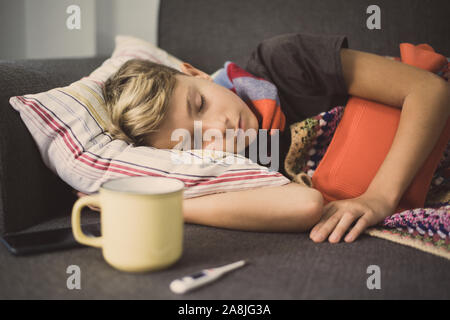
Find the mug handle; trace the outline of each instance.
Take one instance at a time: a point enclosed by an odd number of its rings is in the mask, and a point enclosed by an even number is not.
[[[75,239],[82,244],[95,247],[102,248],[102,237],[100,236],[98,237],[86,236],[83,232],[81,228],[81,223],[80,219],[81,213],[82,208],[89,205],[93,205],[101,208],[100,201],[100,197],[99,193],[94,195],[88,195],[78,199],[75,201],[72,211],[72,231]]]

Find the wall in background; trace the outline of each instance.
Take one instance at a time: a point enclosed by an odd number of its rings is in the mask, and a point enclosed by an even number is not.
[[[17,0],[13,1],[7,0],[0,0],[0,59],[11,59],[15,58],[20,59],[26,57],[25,38],[25,0]]]
[[[88,0],[25,0],[26,52],[26,58],[68,57],[81,56],[93,56],[96,52],[96,28],[95,13],[96,7],[94,1]],[[78,5],[81,10],[81,29],[69,30],[66,26],[66,21],[69,16],[66,12],[66,8],[73,4]]]
[[[112,51],[114,47],[114,38],[116,34],[132,35],[143,39],[157,45],[157,32],[158,22],[159,0],[96,0],[97,41],[97,54],[109,55]]]
[[[156,44],[157,40],[157,31],[159,0],[21,0],[0,0],[0,59],[23,59],[46,58],[79,57],[85,57],[97,55],[109,55],[114,47],[114,37],[118,34],[127,34],[139,37]],[[71,5],[78,5],[81,10],[81,28],[71,30],[67,28],[66,21],[70,14],[66,13],[66,8]]]

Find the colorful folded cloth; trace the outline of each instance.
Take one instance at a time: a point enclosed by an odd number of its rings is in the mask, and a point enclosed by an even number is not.
[[[278,95],[278,91],[274,84],[262,78],[257,77],[249,73],[232,62],[227,61],[222,69],[218,70],[214,78],[214,82],[231,90],[237,94],[251,109],[258,119],[261,130],[262,129],[270,130],[271,136],[274,132],[274,128],[284,132],[285,126],[286,118],[281,109]]]

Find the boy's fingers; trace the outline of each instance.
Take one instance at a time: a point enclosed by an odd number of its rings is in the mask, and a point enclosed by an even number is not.
[[[312,241],[313,239],[317,233],[325,222],[326,221],[320,221],[320,222],[316,224],[310,232],[310,235],[309,236]]]
[[[344,214],[337,225],[332,233],[329,238],[329,242],[334,243],[335,243],[339,242],[344,234],[349,228],[355,219],[354,215],[348,214]]]
[[[92,205],[87,205],[91,210],[100,212],[100,208],[96,206]],[[88,195],[88,194],[83,193],[78,191],[77,193],[76,191],[76,195],[80,198],[81,198]]]
[[[368,219],[364,217],[364,214],[363,216],[359,218],[359,219],[355,225],[348,234],[345,238],[346,243],[347,242],[351,242],[355,240],[369,225]]]
[[[339,215],[336,213],[329,217],[324,223],[319,230],[318,230],[312,235],[311,239],[316,242],[321,242],[327,238],[328,236],[338,223],[340,219]]]
[[[94,211],[100,211],[100,208],[95,206],[89,205],[88,206],[89,208]]]
[[[310,238],[313,239],[313,238],[316,233],[324,224],[331,215],[337,210],[334,206],[333,203],[330,203],[324,207],[323,211],[323,215],[321,219],[312,229],[310,233]]]

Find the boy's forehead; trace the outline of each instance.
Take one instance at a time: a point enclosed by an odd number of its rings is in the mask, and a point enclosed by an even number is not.
[[[176,78],[176,82],[174,87],[173,94],[174,94],[178,96],[184,95],[184,97],[179,97],[181,98],[185,100],[186,100],[186,96],[189,92],[192,86],[192,82],[190,78],[194,78],[186,75],[177,75]]]

